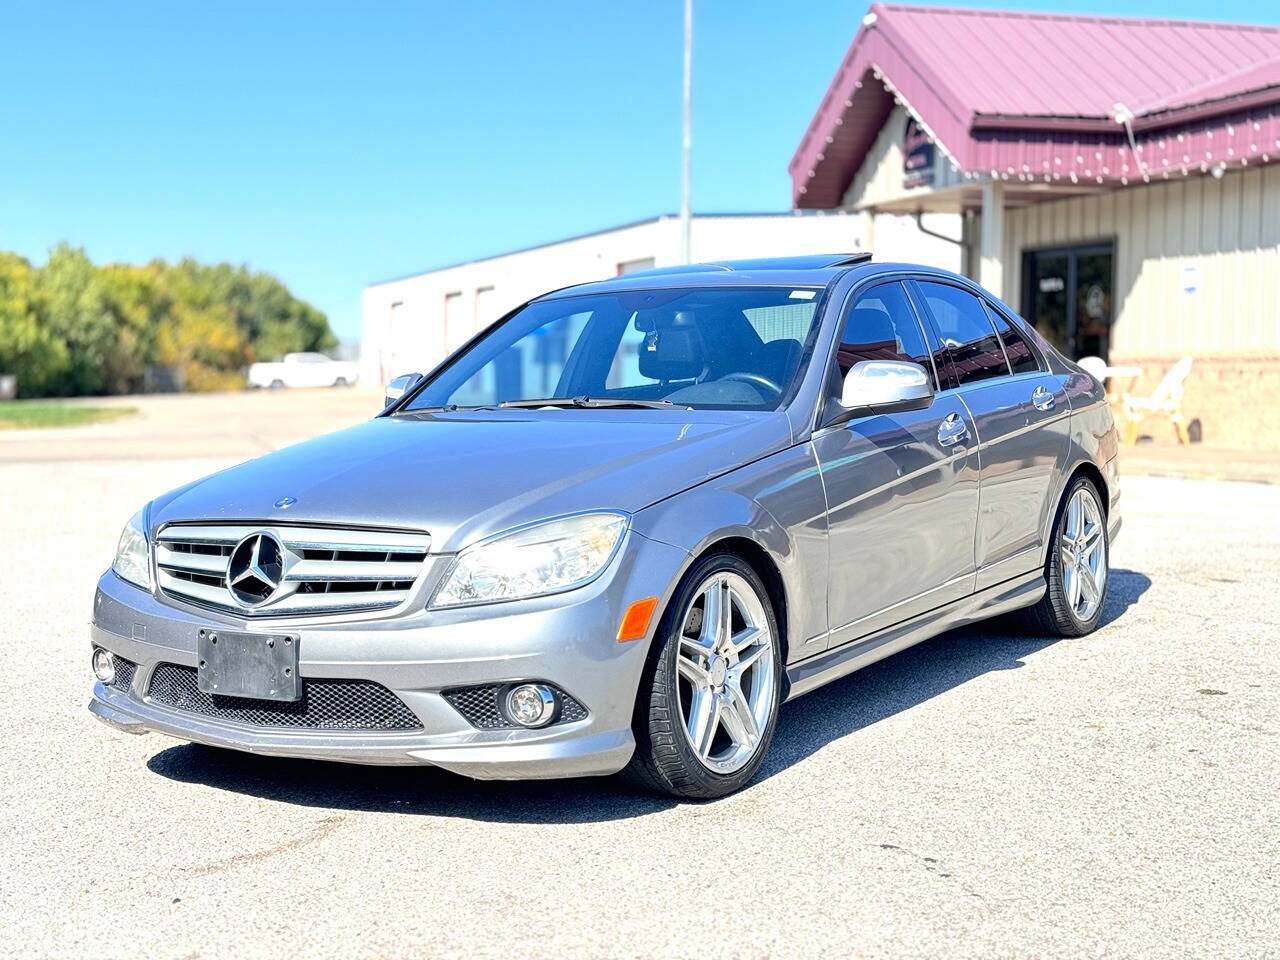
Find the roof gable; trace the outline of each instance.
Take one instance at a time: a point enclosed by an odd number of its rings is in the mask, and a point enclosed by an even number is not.
[[[873,4],[789,166],[797,207],[835,207],[896,100],[908,109],[960,171],[976,174],[1070,175],[1102,180],[1140,176],[1267,152],[1280,153],[1280,115],[1280,28],[1208,23],[1129,19]],[[1170,150],[1166,128],[1196,122],[1195,135],[1214,138],[1208,119],[1230,130],[1243,123],[1253,131],[1242,144],[1228,144],[1220,133],[1216,150]],[[1130,130],[1159,139],[1159,159],[1128,138]],[[1117,120],[1117,115],[1129,118],[1129,130]]]

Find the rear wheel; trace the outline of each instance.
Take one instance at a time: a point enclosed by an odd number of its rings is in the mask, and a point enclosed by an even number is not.
[[[347,386],[348,382],[345,377],[339,377],[335,379],[333,386],[337,388],[342,388]]]
[[[270,384],[270,390],[279,390],[285,387],[283,380],[277,378],[272,380]]]
[[[735,554],[721,553],[704,558],[684,578],[660,624],[656,650],[642,682],[635,718],[636,751],[628,772],[650,789],[681,798],[708,799],[723,796],[744,786],[758,770],[774,732],[781,691],[781,659],[775,615],[764,585],[751,567]]]
[[[1104,605],[1109,577],[1109,545],[1106,518],[1098,490],[1088,478],[1078,477],[1068,488],[1059,507],[1046,566],[1047,589],[1043,598],[1027,612],[1030,625],[1039,632],[1065,637],[1086,635],[1096,627]]]

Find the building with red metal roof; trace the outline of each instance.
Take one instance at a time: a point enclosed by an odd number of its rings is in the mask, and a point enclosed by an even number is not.
[[[965,271],[1007,301],[1070,353],[1143,371],[1126,389],[1141,394],[1184,356],[1194,357],[1183,406],[1209,442],[1280,447],[1280,429],[1250,397],[1271,397],[1280,386],[1280,27],[873,4],[788,165],[795,207],[861,212],[864,245],[874,247],[875,221],[887,215],[953,214]]]

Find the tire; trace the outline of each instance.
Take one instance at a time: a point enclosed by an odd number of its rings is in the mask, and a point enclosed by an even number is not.
[[[774,610],[766,588],[755,570],[737,555],[723,551],[703,558],[684,576],[662,618],[640,686],[633,725],[637,748],[627,769],[628,777],[647,789],[681,799],[714,799],[738,790],[756,775],[774,734],[782,687],[781,643]],[[727,631],[722,616],[708,622],[708,604],[726,605],[730,611]],[[695,749],[690,727],[710,732],[702,737],[703,749]]]
[[[283,380],[279,379],[275,379],[270,382],[269,389],[274,390],[282,390],[285,386]]]
[[[1063,637],[1077,637],[1090,633],[1096,628],[1105,604],[1109,577],[1110,551],[1106,516],[1101,495],[1092,481],[1082,475],[1069,485],[1058,506],[1045,571],[1047,590],[1039,602],[1025,612],[1025,621],[1030,628],[1040,634]],[[1076,526],[1072,508],[1075,502],[1080,502],[1084,527]],[[1090,517],[1096,525],[1096,541],[1089,537]],[[1101,556],[1095,561],[1093,551],[1101,549]],[[1090,546],[1082,546],[1086,539]]]
[[[348,384],[346,378],[342,377],[337,377],[333,384],[334,388],[345,388]]]

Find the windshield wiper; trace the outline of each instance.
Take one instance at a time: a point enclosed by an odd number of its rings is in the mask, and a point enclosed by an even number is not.
[[[669,400],[652,400],[617,398],[594,398],[585,396],[533,399],[506,401],[498,405],[503,408],[560,407],[598,408],[688,409],[693,409],[685,405],[677,404]]]

